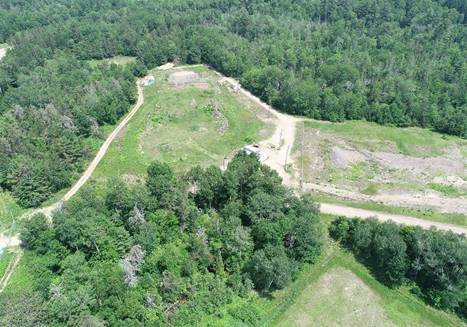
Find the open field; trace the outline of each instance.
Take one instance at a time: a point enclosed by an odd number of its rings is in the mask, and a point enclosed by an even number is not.
[[[219,83],[219,77],[206,67],[200,66],[185,69],[195,73],[199,76],[196,80],[178,85],[170,80],[176,70],[161,71],[155,70],[150,73],[155,76],[155,84],[144,87],[145,103],[126,128],[119,134],[95,172],[94,179],[105,179],[119,175],[129,182],[136,181],[145,174],[147,166],[154,160],[161,160],[170,164],[177,171],[185,171],[198,164],[205,166],[213,164],[219,166],[223,164],[224,159],[245,144],[253,143],[265,137],[268,132],[264,124],[255,116],[261,114],[260,110],[252,103],[238,95],[229,91],[228,87]]]
[[[467,215],[467,141],[460,138],[438,134],[425,129],[415,128],[398,128],[379,125],[362,121],[350,121],[343,123],[332,123],[312,121],[298,123],[294,149],[296,169],[302,176],[305,189],[359,202],[372,201],[394,207],[406,207],[415,209]]]
[[[331,244],[327,249],[321,260],[315,265],[306,267],[299,275],[296,281],[286,289],[274,293],[271,300],[259,299],[259,305],[263,308],[265,320],[262,325],[267,326],[433,326],[463,326],[462,322],[455,316],[434,309],[424,304],[406,289],[389,289],[375,280],[364,266],[358,263],[352,255],[340,249],[337,245]]]

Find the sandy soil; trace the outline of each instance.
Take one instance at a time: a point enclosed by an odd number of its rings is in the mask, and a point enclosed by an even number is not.
[[[345,149],[335,146],[333,146],[330,151],[331,159],[332,164],[339,168],[350,168],[353,164],[364,161],[367,161],[368,159],[366,156],[359,152]]]
[[[347,190],[342,188],[338,188],[334,185],[330,184],[304,183],[303,187],[305,191],[325,193],[346,199],[357,201],[369,201],[381,203],[391,206],[396,206],[423,209],[429,209],[444,213],[458,213],[467,215],[467,202],[465,197],[452,198],[448,197],[441,197],[437,192],[431,191],[426,191],[422,194],[414,192],[413,193],[400,191],[394,192],[380,192],[375,195],[367,195],[351,190]]]
[[[412,225],[419,226],[427,229],[433,226],[442,230],[450,230],[456,233],[467,235],[467,228],[439,222],[430,221],[422,219],[400,215],[391,214],[370,210],[355,208],[334,204],[321,203],[320,208],[321,212],[334,215],[343,215],[348,217],[369,218],[373,217],[383,221],[390,221],[390,220],[399,224]]]
[[[464,165],[462,161],[439,157],[431,157],[419,158],[396,153],[384,152],[372,152],[365,150],[357,150],[343,149],[334,145],[331,149],[331,159],[333,164],[339,168],[347,168],[358,162],[368,161],[389,169],[405,169],[421,171],[440,172],[448,174],[464,174]]]
[[[272,118],[267,121],[268,123],[273,122],[276,127],[272,137],[258,143],[261,152],[268,158],[262,162],[278,172],[286,185],[297,185],[294,176],[290,175],[285,169],[286,166],[293,163],[291,156],[291,151],[294,143],[296,123],[301,119],[284,114],[277,111],[243,88],[241,86],[237,80],[223,76],[221,83],[224,81],[231,85],[234,90],[238,91],[257,104],[271,113]]]
[[[19,238],[15,236],[11,237],[9,237],[3,234],[0,234],[0,249],[6,248],[9,247],[14,247],[19,246],[20,242]]]

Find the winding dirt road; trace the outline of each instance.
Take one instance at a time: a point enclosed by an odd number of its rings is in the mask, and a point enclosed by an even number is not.
[[[128,123],[144,103],[144,98],[143,89],[139,80],[136,82],[138,98],[136,104],[125,117],[110,134],[102,145],[94,158],[78,180],[59,201],[47,207],[35,209],[27,213],[27,217],[29,217],[36,213],[42,213],[50,218],[53,211],[60,208],[64,202],[68,201],[71,197],[75,195],[91,176],[95,169],[106,153],[110,145],[119,133]],[[10,265],[1,280],[0,287],[0,293],[3,292],[19,262],[22,252],[19,253]],[[18,235],[8,237],[0,233],[0,249],[10,247],[16,247],[20,245],[20,240]]]
[[[282,178],[285,185],[298,191],[300,187],[298,180],[286,171],[286,167],[293,164],[291,153],[294,143],[296,126],[297,122],[303,121],[303,118],[299,118],[279,112],[252,94],[241,86],[239,82],[232,78],[229,78],[217,73],[225,81],[235,89],[270,113],[274,117],[275,131],[271,137],[259,143],[260,149],[268,158],[263,162],[275,170]],[[48,207],[36,209],[29,212],[28,216],[37,213],[42,213],[50,217],[53,211],[60,208],[62,204],[74,196],[90,177],[106,153],[110,145],[118,134],[128,123],[144,103],[143,88],[137,80],[137,90],[138,98],[136,103],[132,109],[107,138],[92,161],[76,183],[72,187],[61,199]],[[426,228],[433,226],[443,230],[450,230],[457,233],[467,234],[467,229],[459,226],[424,220],[408,216],[396,215],[344,206],[325,203],[321,203],[321,212],[329,214],[364,218],[375,217],[383,221],[389,220],[408,225],[414,225]],[[0,281],[0,294],[6,286],[21,257],[21,251]],[[0,248],[19,246],[20,241],[17,235],[10,237],[0,234]],[[177,68],[170,65],[164,66],[162,70]]]
[[[144,96],[142,86],[140,85],[140,81],[136,81],[138,98],[136,103],[129,113],[125,117],[117,126],[107,138],[100,148],[96,155],[89,165],[78,180],[60,200],[47,207],[35,209],[30,211],[26,214],[29,217],[37,213],[42,213],[50,218],[53,211],[60,208],[64,202],[68,201],[71,197],[75,195],[91,176],[95,169],[106,153],[110,145],[119,133],[128,123],[140,108],[144,102]],[[20,242],[17,236],[8,237],[0,233],[0,248],[18,246]]]
[[[259,105],[270,113],[275,117],[274,122],[276,126],[275,132],[270,138],[259,143],[260,150],[269,157],[263,162],[275,170],[276,170],[283,180],[284,184],[298,192],[302,190],[299,180],[294,175],[287,172],[286,167],[294,163],[294,159],[290,153],[293,147],[295,139],[296,124],[307,119],[292,116],[279,112],[243,88],[235,79],[226,77],[219,73],[218,74],[224,81],[228,82],[234,90],[240,91],[243,95]],[[391,214],[375,211],[355,208],[341,205],[326,203],[321,203],[320,209],[322,213],[352,217],[367,218],[374,217],[382,221],[386,221],[390,220],[402,224],[419,226],[423,228],[429,228],[433,226],[442,230],[450,230],[454,232],[467,235],[467,228],[450,224],[431,221],[408,216]]]

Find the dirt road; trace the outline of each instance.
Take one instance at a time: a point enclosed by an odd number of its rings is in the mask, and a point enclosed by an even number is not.
[[[277,171],[282,178],[285,185],[298,190],[300,189],[299,180],[285,170],[288,165],[293,165],[295,159],[289,154],[294,144],[296,126],[297,122],[303,121],[305,118],[299,118],[279,112],[263,102],[258,98],[242,87],[239,82],[234,79],[218,74],[220,76],[231,85],[233,89],[239,91],[244,95],[272,114],[275,118],[274,122],[276,129],[273,135],[268,139],[260,142],[260,148],[269,158],[263,162]],[[463,233],[467,235],[467,228],[444,223],[434,222],[413,217],[400,215],[396,215],[375,211],[354,208],[345,206],[326,203],[321,203],[321,212],[328,214],[339,215],[344,215],[350,217],[368,218],[373,216],[382,221],[391,220],[397,223],[409,225],[415,225],[424,228],[429,228],[433,226],[443,230],[450,230],[457,233]]]
[[[124,118],[107,138],[92,161],[76,183],[72,187],[60,200],[47,207],[33,210],[27,213],[28,217],[36,213],[43,213],[50,218],[53,211],[61,207],[62,204],[70,199],[74,195],[75,195],[91,176],[95,169],[106,153],[110,145],[119,133],[128,123],[144,103],[144,96],[142,87],[140,81],[136,81],[138,98],[136,103],[129,113]],[[17,266],[23,252],[19,252],[15,259],[11,262],[0,283],[0,293],[3,291]],[[10,237],[0,234],[0,249],[10,247],[16,247],[20,245],[20,241],[18,235]]]
[[[262,162],[276,170],[283,180],[284,184],[291,186],[295,186],[296,182],[293,175],[290,174],[285,170],[288,165],[293,163],[291,156],[291,151],[294,144],[296,123],[302,119],[287,115],[277,111],[269,105],[263,102],[258,98],[242,87],[239,82],[234,79],[223,76],[219,74],[219,76],[222,76],[222,80],[230,84],[234,90],[237,90],[245,96],[273,115],[274,119],[273,121],[276,126],[275,130],[271,137],[258,143],[261,152],[267,156],[267,159]]]
[[[49,217],[51,217],[53,211],[61,207],[61,205],[75,195],[91,176],[95,169],[106,153],[110,145],[119,133],[128,123],[140,108],[144,102],[144,97],[143,90],[140,84],[140,80],[137,83],[137,90],[138,98],[136,103],[129,113],[124,118],[107,138],[100,148],[96,155],[92,161],[76,183],[68,191],[60,200],[47,207],[35,209],[27,213],[28,218],[29,217],[36,213],[42,213]],[[17,236],[8,237],[0,233],[0,248],[17,246],[21,243]]]
[[[63,203],[67,201],[78,192],[80,188],[84,185],[91,176],[95,169],[106,153],[110,145],[123,128],[124,128],[140,108],[144,102],[144,96],[142,88],[138,80],[137,85],[137,92],[138,96],[137,101],[133,108],[131,110],[112,132],[107,138],[100,148],[96,155],[92,161],[76,183],[72,187],[62,198],[62,199],[51,205],[51,206],[39,209],[35,212],[41,212],[46,215],[50,216],[53,211],[54,210],[60,207]]]
[[[335,215],[344,215],[350,217],[368,218],[375,217],[382,221],[387,221],[391,220],[400,224],[420,226],[420,227],[428,229],[432,226],[442,230],[450,230],[456,233],[467,235],[467,229],[459,226],[431,221],[407,216],[391,214],[369,210],[356,208],[334,204],[321,203],[320,208],[323,213]]]

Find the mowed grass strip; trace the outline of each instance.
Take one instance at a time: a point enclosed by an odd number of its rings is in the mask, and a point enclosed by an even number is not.
[[[296,326],[439,326],[463,326],[462,322],[455,316],[429,307],[413,295],[406,289],[389,289],[374,279],[366,268],[355,260],[353,256],[334,244],[330,244],[321,260],[314,265],[306,266],[292,285],[285,289],[274,293],[271,299],[259,299],[259,305],[263,307],[265,319],[261,325],[266,326],[289,327]]]
[[[169,163],[176,171],[185,171],[196,165],[222,165],[225,157],[244,145],[258,141],[264,125],[251,110],[226,87],[218,83],[219,77],[206,67],[185,68],[186,71],[194,71],[202,77],[199,81],[183,86],[176,87],[169,84],[168,78],[173,71],[150,71],[156,80],[155,84],[144,87],[145,103],[110,147],[106,155],[96,170],[94,176],[97,181],[117,176],[144,176],[148,165],[156,159]]]

